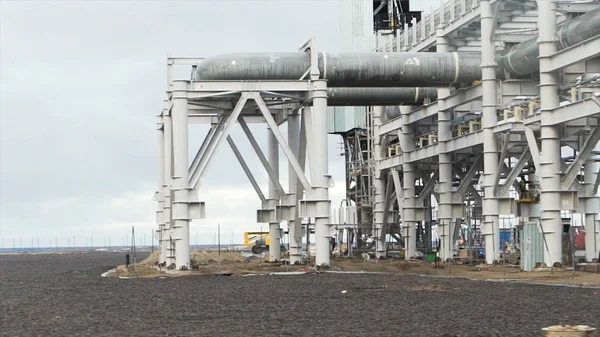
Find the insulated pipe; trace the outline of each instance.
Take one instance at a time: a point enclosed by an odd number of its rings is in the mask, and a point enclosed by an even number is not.
[[[328,80],[328,86],[367,87],[383,87],[412,86],[416,84],[422,86],[446,86],[453,83],[468,83],[480,79],[480,55],[473,53],[421,53],[397,52],[385,53],[319,53],[318,58],[320,78]],[[299,80],[310,66],[310,54],[297,52],[295,53],[245,53],[220,55],[206,59],[197,66],[193,80]]]
[[[453,53],[366,52],[362,53],[319,53],[318,58],[320,78],[328,80],[328,87],[344,86],[363,87],[433,86],[472,82],[481,78],[481,56],[476,53]],[[299,80],[310,66],[310,55],[302,52],[289,52],[287,53],[243,53],[220,55],[205,59],[198,65],[194,74],[194,80]],[[497,77],[502,80],[502,69],[509,74],[521,76],[536,72],[538,68],[537,58],[540,53],[535,38],[514,46],[507,54],[498,57],[499,66]],[[595,9],[564,24],[559,33],[559,50],[570,46],[581,41],[600,34],[600,9]]]
[[[484,170],[483,183],[484,192],[483,203],[483,222],[485,242],[485,253],[486,263],[491,264],[500,259],[499,240],[499,202],[494,196],[495,178],[498,168],[498,146],[494,134],[494,128],[497,124],[497,95],[496,70],[497,64],[494,57],[494,43],[492,39],[494,26],[494,16],[489,0],[482,0],[480,4],[481,8],[481,18],[482,60],[484,60],[481,65],[482,73],[482,121],[484,142],[483,147]]]
[[[540,156],[541,198],[541,206],[542,210],[541,223],[547,249],[544,254],[544,261],[549,267],[556,263],[562,263],[562,236],[561,201],[561,182],[560,127],[552,125],[546,125],[546,121],[551,120],[552,109],[559,107],[558,82],[558,77],[556,73],[548,70],[551,65],[551,55],[557,51],[556,43],[556,4],[554,0],[538,0],[539,56],[540,82],[541,138],[541,152],[544,154]]]
[[[276,185],[273,180],[279,181],[279,145],[276,137],[271,129],[268,129],[268,160],[269,164],[273,170],[275,175],[273,179],[269,179],[269,183],[268,198],[277,201],[270,205],[275,208],[279,203],[280,196]],[[270,240],[269,249],[269,262],[275,262],[281,260],[280,241],[280,227],[279,222],[275,221],[269,223],[269,236]],[[273,213],[277,210],[273,209]]]
[[[498,62],[507,72],[517,76],[524,76],[534,73],[539,70],[539,66],[538,59],[540,50],[538,46],[537,36],[513,47],[509,51],[498,58]],[[560,50],[568,47],[600,34],[600,9],[596,9],[575,18],[566,22],[555,35],[558,40],[557,48]],[[542,28],[538,29],[541,33]],[[554,27],[553,31],[557,31]]]
[[[379,87],[381,88],[369,87],[334,87],[328,89],[328,106],[369,106],[402,105],[421,105],[427,98],[431,101],[435,101],[437,97],[437,92],[436,88],[424,87],[404,88],[400,87],[396,88]],[[397,117],[401,114],[398,113]]]

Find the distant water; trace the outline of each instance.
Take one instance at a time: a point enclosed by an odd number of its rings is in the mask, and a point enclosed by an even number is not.
[[[39,247],[31,248],[27,247],[21,248],[0,248],[0,254],[5,253],[39,253],[62,252],[75,252],[98,251],[117,251],[128,250],[132,247],[128,246],[112,246],[108,247]],[[217,248],[217,245],[192,245],[191,248],[196,249],[202,249]],[[156,246],[153,247],[149,246],[137,246],[135,250],[143,251],[147,251],[159,248]],[[236,244],[232,245],[221,245],[222,250],[232,246],[241,246],[244,244]]]

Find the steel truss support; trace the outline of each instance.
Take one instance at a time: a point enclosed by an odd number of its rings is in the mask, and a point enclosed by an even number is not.
[[[498,96],[496,77],[495,45],[493,40],[494,32],[494,15],[490,0],[482,0],[480,4],[481,12],[482,74],[482,87],[483,91],[482,102],[483,117],[482,122],[484,137],[483,149],[484,164],[483,181],[484,192],[483,203],[483,232],[485,239],[485,255],[487,264],[492,264],[500,259],[499,245],[499,203],[494,194],[494,188],[495,178],[498,174],[498,148],[496,139],[494,135],[494,128],[497,124],[497,94]]]
[[[478,172],[482,169],[482,160],[483,158],[480,154],[475,161],[466,173],[461,178],[461,182],[457,189],[453,194],[453,201],[456,202],[460,202],[460,203],[464,202],[464,198],[467,193],[469,189],[473,184],[473,180]]]
[[[266,199],[261,189],[248,166],[247,165],[242,155],[235,144],[231,136],[227,136],[227,141],[230,146],[232,150],[248,179],[252,185],[260,200],[264,203]]]
[[[516,180],[521,172],[524,168],[531,157],[531,150],[528,148],[524,150],[524,151],[518,160],[515,166],[511,169],[506,178],[504,184],[495,186],[494,189],[494,196],[499,197],[505,196],[509,192],[510,188]],[[501,161],[501,167],[505,167],[505,163]]]
[[[207,146],[206,150],[200,159],[196,169],[191,173],[189,181],[191,186],[194,190],[197,187],[203,174],[206,170],[214,153],[219,146],[223,138],[228,138],[231,128],[235,123],[248,99],[251,94],[247,92],[244,92],[230,115],[221,117],[225,119],[222,132],[216,132]],[[187,107],[187,101],[186,103],[186,109]]]
[[[275,189],[283,196],[285,195],[285,191],[281,185],[275,170],[272,165],[266,157],[260,147],[244,119],[238,117],[238,122],[249,141],[251,145],[259,159],[261,163],[265,169],[269,177],[269,183],[272,184]]]
[[[397,220],[397,216],[392,216],[392,221],[390,221],[391,210],[394,201],[398,200],[395,190],[393,179],[390,174],[386,169],[385,174],[387,178],[385,193],[385,198],[384,207],[382,228],[378,234],[380,240],[382,240],[384,248],[384,258],[387,252],[386,242],[387,234],[393,235],[394,233],[391,232],[391,223]]]
[[[454,245],[452,240],[451,229],[454,216],[453,211],[452,188],[452,153],[446,146],[447,142],[452,138],[451,121],[451,110],[445,108],[445,100],[450,94],[450,88],[438,88],[438,134],[439,162],[438,166],[439,172],[438,185],[440,196],[438,212],[438,233],[440,234],[441,240],[439,255],[443,262],[453,258]],[[443,35],[443,27],[441,21],[437,31],[436,50],[439,53],[449,52],[448,38]]]
[[[561,189],[566,190],[570,190],[573,186],[580,171],[582,166],[586,161],[600,140],[600,127],[595,127],[585,141],[582,147],[576,157],[574,161],[569,166],[563,176],[561,185]]]
[[[551,110],[559,106],[558,83],[558,75],[551,70],[552,55],[557,52],[556,41],[556,2],[552,0],[537,0],[539,36],[538,42],[539,48],[541,119],[541,150],[543,154],[539,159],[539,167],[541,182],[541,206],[542,210],[541,225],[547,248],[544,255],[544,262],[549,266],[562,262],[562,223],[561,216],[560,139],[560,130],[558,126],[545,124],[545,120],[550,117]],[[533,153],[534,162],[538,153]]]

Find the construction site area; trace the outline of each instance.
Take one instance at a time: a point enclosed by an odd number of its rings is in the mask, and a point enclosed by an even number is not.
[[[155,197],[158,207],[156,236],[160,243],[159,263],[169,269],[191,270],[189,222],[207,217],[200,181],[221,143],[226,140],[260,200],[255,221],[270,228],[258,244],[251,244],[255,255],[268,250],[267,261],[332,267],[333,256],[365,259],[418,259],[426,262],[501,265],[525,271],[597,270],[600,253],[599,181],[600,157],[600,1],[552,1],[444,0],[425,8],[422,1],[380,1],[340,0],[342,51],[330,54],[312,38],[296,51],[228,54],[203,58],[168,57],[168,89],[157,124],[160,177]],[[346,164],[346,199],[330,201],[329,190],[334,184],[328,169],[328,136],[334,134],[341,136]],[[238,123],[269,177],[268,190],[265,194],[229,133]],[[188,160],[188,125],[202,122],[212,126],[192,160]],[[268,135],[267,151],[262,150],[248,124],[265,123]],[[282,184],[279,172],[280,151],[289,162],[288,184]],[[172,76],[175,67],[188,67],[190,78],[177,79]],[[279,130],[283,124],[287,130],[287,137]]]

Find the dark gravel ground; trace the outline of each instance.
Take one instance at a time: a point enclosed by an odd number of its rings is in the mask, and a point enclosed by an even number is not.
[[[586,324],[600,328],[600,295],[594,295],[595,290],[574,288],[430,278],[404,275],[329,274],[290,276],[232,277],[203,276],[157,279],[127,279],[101,278],[100,274],[123,262],[123,254],[105,252],[61,255],[0,255],[0,336],[529,336],[541,336],[540,328],[557,324]]]

